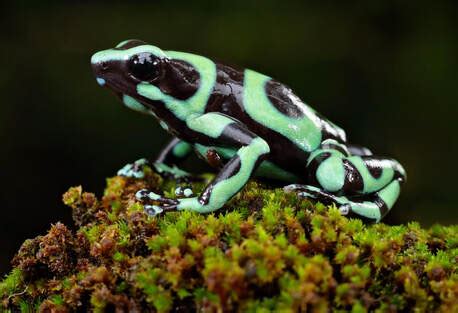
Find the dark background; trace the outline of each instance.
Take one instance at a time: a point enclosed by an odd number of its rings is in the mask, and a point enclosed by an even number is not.
[[[456,161],[458,49],[457,33],[458,25],[457,6],[451,1],[384,1],[334,3],[326,1],[171,1],[82,2],[16,1],[1,9],[0,66],[0,174],[0,274],[10,269],[9,261],[24,239],[44,233],[51,223],[59,221],[70,223],[70,210],[61,203],[61,194],[71,186],[82,184],[86,190],[101,194],[107,177],[127,162],[156,153],[168,137],[154,120],[126,109],[108,92],[97,85],[89,67],[90,56],[95,51],[112,47],[123,39],[140,38],[165,49],[193,52],[255,69],[288,84],[307,102],[346,130],[351,141],[368,146],[378,154],[394,156],[404,164],[409,176],[400,200],[385,221],[394,224],[416,220],[425,226],[438,222],[445,224],[457,223],[456,188],[458,177]]]

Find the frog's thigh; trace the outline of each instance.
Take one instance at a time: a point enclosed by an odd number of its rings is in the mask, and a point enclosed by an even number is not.
[[[397,178],[405,179],[405,172],[401,165],[395,160],[379,158],[371,156],[357,156],[343,157],[342,154],[325,151],[315,156],[309,163],[307,167],[309,175],[309,181],[314,185],[320,186],[328,192],[348,194],[369,194],[380,190]]]

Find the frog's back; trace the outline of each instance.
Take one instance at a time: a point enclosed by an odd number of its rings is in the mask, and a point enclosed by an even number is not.
[[[302,101],[290,88],[267,76],[251,70],[241,70],[225,65],[217,63],[217,75],[214,90],[207,104],[206,111],[220,112],[236,118],[268,142],[271,149],[270,159],[284,167],[292,167],[303,166],[311,152],[318,148],[323,140],[333,138],[340,142],[345,142],[345,134],[343,130],[325,119],[318,113]]]
[[[228,66],[218,64],[217,82],[213,98],[209,100],[210,108],[240,119],[239,109],[259,126],[268,128],[285,137],[301,150],[308,153],[314,151],[324,139],[333,138],[340,142],[346,142],[345,133],[342,129],[326,119],[305,103],[287,86],[267,76],[248,69],[240,71]],[[236,107],[229,104],[236,101]]]

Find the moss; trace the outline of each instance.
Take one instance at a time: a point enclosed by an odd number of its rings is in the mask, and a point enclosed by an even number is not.
[[[61,312],[90,310],[95,312],[118,311],[229,311],[265,312],[274,311],[339,311],[343,312],[430,311],[458,311],[458,226],[434,226],[430,229],[423,229],[416,223],[394,226],[382,224],[366,225],[359,220],[342,217],[336,208],[312,203],[254,181],[250,183],[219,212],[203,215],[185,211],[169,213],[160,217],[147,216],[135,198],[135,191],[146,188],[172,195],[176,182],[164,180],[149,170],[144,179],[109,178],[103,197],[99,199],[76,186],[63,195],[63,202],[72,209],[75,226],[73,230],[60,223],[51,226],[47,234],[25,241],[13,260],[13,270],[0,284],[1,311],[24,311]],[[194,191],[202,190],[205,182],[193,183]]]

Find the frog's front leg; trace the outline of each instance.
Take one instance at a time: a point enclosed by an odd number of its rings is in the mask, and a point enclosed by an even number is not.
[[[209,139],[215,147],[229,147],[237,149],[236,154],[225,164],[217,175],[206,187],[200,196],[188,198],[176,199],[169,199],[146,190],[142,190],[137,193],[137,198],[146,204],[145,209],[149,214],[156,214],[170,210],[190,210],[202,213],[212,212],[220,208],[242,188],[248,181],[260,163],[269,153],[270,149],[266,141],[256,135],[245,127],[242,123],[223,114],[217,113],[209,113],[192,117],[187,120],[188,127],[197,132],[209,137]],[[155,201],[158,205],[152,205]]]
[[[155,168],[156,171],[163,176],[178,179],[190,177],[190,174],[180,169],[176,166],[189,155],[192,148],[190,144],[177,138],[173,138],[161,151],[158,156],[153,162],[145,158],[140,159],[132,163],[127,164],[123,168],[119,170],[117,174],[121,176],[140,178],[144,178],[144,166],[147,165]]]

